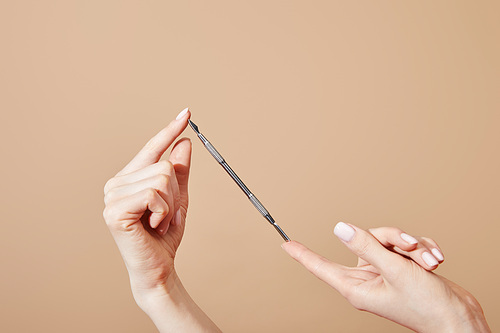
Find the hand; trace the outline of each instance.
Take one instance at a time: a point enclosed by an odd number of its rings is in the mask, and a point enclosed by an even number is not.
[[[283,245],[284,250],[316,276],[338,291],[357,309],[374,313],[419,332],[490,332],[480,305],[472,295],[464,289],[450,281],[432,272],[444,258],[438,246],[433,240],[426,238],[415,239],[396,228],[382,228],[372,229],[368,232],[354,226],[339,222],[333,231],[349,249],[359,257],[357,267],[347,267],[334,263],[310,250],[298,242],[292,241]]]
[[[104,188],[106,205],[103,214],[107,224],[119,248],[129,273],[133,293],[137,302],[140,306],[149,292],[168,292],[175,277],[174,259],[183,235],[188,205],[188,182],[191,154],[191,141],[185,138],[178,141],[173,148],[168,161],[159,161],[163,154],[186,127],[191,113],[187,110],[150,140],[138,154],[117,174],[107,182]]]
[[[136,302],[153,321],[160,332],[221,332],[218,328],[204,312],[197,306],[183,286],[175,271],[174,264],[175,255],[183,236],[188,205],[188,183],[191,155],[191,141],[185,138],[179,140],[174,146],[167,161],[160,161],[162,155],[187,126],[190,113],[186,108],[165,128],[152,138],[138,154],[114,177],[107,182],[104,189],[106,206],[103,214],[107,224],[119,248],[129,273],[132,290]]]

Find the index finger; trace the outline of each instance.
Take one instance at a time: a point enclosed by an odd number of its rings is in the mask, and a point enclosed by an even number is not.
[[[297,241],[290,241],[282,244],[282,248],[294,259],[301,264],[314,275],[331,286],[344,295],[346,285],[346,271],[344,266],[337,264],[314,252]]]
[[[169,125],[163,129],[146,143],[146,144],[137,154],[117,175],[118,176],[133,172],[159,161],[161,157],[168,148],[173,142],[184,130],[187,126],[191,114],[187,108],[181,111],[175,120],[171,121]]]

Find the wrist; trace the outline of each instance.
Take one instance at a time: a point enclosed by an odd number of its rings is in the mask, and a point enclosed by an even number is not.
[[[451,310],[449,314],[443,317],[441,329],[438,331],[472,333],[477,332],[491,332],[481,307],[474,297],[469,298],[471,299],[462,300],[454,305],[447,307]],[[429,330],[430,333],[437,330]]]
[[[455,321],[451,322],[449,327],[450,331],[457,332],[471,333],[476,332],[491,332],[481,307],[478,302],[474,299],[469,299],[467,304],[463,305],[461,313],[455,317]]]
[[[130,280],[133,296],[138,306],[149,315],[149,309],[157,307],[158,304],[169,302],[172,298],[175,290],[179,291],[182,285],[178,276],[175,270],[172,270],[168,277],[162,281],[152,286],[142,283],[138,280],[131,278]]]
[[[207,315],[200,309],[187,292],[174,269],[172,272],[164,282],[153,288],[142,289],[138,286],[133,284],[132,288],[136,302],[141,309],[147,314],[154,323],[160,332],[221,332]]]

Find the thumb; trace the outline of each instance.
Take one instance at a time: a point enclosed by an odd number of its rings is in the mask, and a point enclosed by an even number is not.
[[[173,165],[175,170],[176,177],[179,188],[180,195],[183,200],[187,199],[188,189],[188,183],[191,160],[191,156],[192,146],[190,139],[186,138],[183,138],[177,142],[173,148],[170,155],[169,160]]]
[[[388,250],[377,241],[371,234],[364,230],[343,222],[338,222],[334,229],[334,233],[349,249],[352,252],[376,268],[387,278],[397,277],[400,270],[404,265],[405,261],[401,256]]]

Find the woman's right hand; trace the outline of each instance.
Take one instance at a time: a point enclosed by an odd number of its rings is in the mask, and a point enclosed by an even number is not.
[[[188,203],[188,184],[191,156],[191,141],[185,138],[179,140],[174,146],[167,161],[160,161],[160,158],[187,126],[190,113],[186,108],[165,128],[152,138],[136,156],[115,176],[105,184],[105,207],[103,215],[120,251],[127,268],[134,297],[138,305],[153,321],[160,332],[221,332],[211,320],[197,305],[184,288],[174,269],[174,260],[184,232]]]
[[[357,267],[346,267],[335,263],[315,253],[296,241],[286,242],[282,246],[285,251],[312,273],[338,291],[357,309],[374,313],[419,332],[490,332],[489,328],[480,305],[470,293],[456,284],[432,272],[443,258],[440,250],[435,242],[427,238],[419,238],[417,242],[397,228],[381,228],[365,230],[340,222],[335,228],[334,232],[345,245],[359,258]]]
[[[141,308],[152,293],[154,296],[167,294],[173,285],[176,278],[174,267],[174,260],[177,249],[182,239],[188,206],[188,183],[191,155],[191,141],[185,138],[178,141],[173,148],[168,160],[159,161],[163,154],[187,126],[190,112],[186,109],[166,127],[150,140],[138,154],[117,174],[107,182],[104,189],[106,206],[103,213],[105,220],[117,244],[128,271],[134,297]]]

